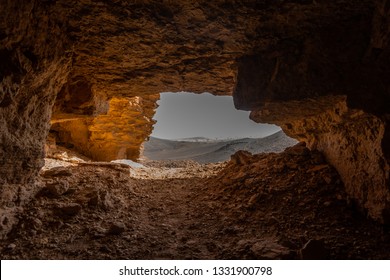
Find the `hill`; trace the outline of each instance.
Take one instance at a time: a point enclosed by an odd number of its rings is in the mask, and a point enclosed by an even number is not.
[[[287,147],[291,146],[297,143],[297,141],[285,135],[283,131],[281,131],[263,138],[246,138],[230,140],[209,140],[202,138],[202,141],[195,141],[194,139],[170,140],[162,139],[151,137],[149,141],[144,144],[144,150],[143,155],[146,159],[153,160],[193,160],[200,163],[210,163],[224,161],[228,160],[232,154],[239,150],[245,150],[255,154],[265,152],[281,152]]]

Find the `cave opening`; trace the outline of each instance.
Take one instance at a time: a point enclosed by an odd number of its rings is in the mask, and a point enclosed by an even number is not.
[[[150,137],[143,147],[142,159],[157,160],[191,160],[201,163],[219,162],[229,160],[231,155],[240,150],[256,153],[265,152],[279,152],[297,142],[285,135],[278,126],[274,125],[256,123],[249,119],[249,112],[238,110],[234,107],[232,96],[218,96],[206,92],[201,94],[186,92],[162,92],[160,97],[154,118],[156,122]]]

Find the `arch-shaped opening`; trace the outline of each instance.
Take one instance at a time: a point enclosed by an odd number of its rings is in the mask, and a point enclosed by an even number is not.
[[[142,160],[191,160],[201,163],[222,162],[230,159],[231,155],[240,150],[248,151],[254,154],[262,152],[280,152],[297,142],[285,135],[278,126],[269,124],[259,124],[249,119],[249,112],[237,110],[234,106],[232,96],[216,96],[209,93],[198,94],[187,92],[165,92],[160,94],[160,98],[154,119],[156,122],[149,140],[143,144]]]

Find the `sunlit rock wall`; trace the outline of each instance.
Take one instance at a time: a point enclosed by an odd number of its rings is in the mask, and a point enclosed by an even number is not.
[[[157,107],[156,102],[159,98],[159,94],[142,97],[120,98],[113,98],[107,102],[108,109],[107,113],[95,116],[83,115],[66,115],[60,114],[52,119],[51,133],[56,139],[56,143],[77,151],[95,160],[102,161],[110,161],[116,159],[138,159],[141,145],[151,134],[153,125],[155,121],[152,118]]]

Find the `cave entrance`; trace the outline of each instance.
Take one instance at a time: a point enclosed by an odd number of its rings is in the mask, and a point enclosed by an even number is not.
[[[167,92],[160,94],[159,106],[154,117],[156,123],[150,138],[143,146],[143,154],[142,159],[147,160],[191,160],[201,163],[211,163],[225,161],[233,154],[239,150],[245,150],[252,153],[269,152],[278,152],[295,143],[295,141],[287,137],[278,126],[266,124],[258,124],[249,119],[249,112],[235,109],[232,96],[215,96],[209,93],[198,94],[186,92],[173,93]]]

